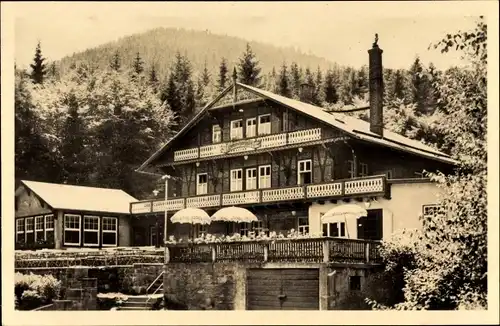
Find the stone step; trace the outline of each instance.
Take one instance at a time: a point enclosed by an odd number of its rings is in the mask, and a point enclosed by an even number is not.
[[[150,310],[150,308],[144,306],[142,307],[137,307],[131,306],[133,307],[127,306],[122,306],[118,309],[121,310],[133,310],[137,311],[144,310]]]
[[[130,302],[126,301],[122,303],[121,307],[142,307],[147,308],[151,306],[152,306],[152,304],[151,302],[145,303],[147,302]]]

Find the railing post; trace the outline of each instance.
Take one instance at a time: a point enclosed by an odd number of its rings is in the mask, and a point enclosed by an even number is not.
[[[365,245],[365,261],[368,263],[370,260],[370,244],[368,241]]]
[[[323,247],[323,261],[324,263],[328,263],[329,261],[329,243],[328,239],[324,239],[322,243]]]
[[[211,246],[212,262],[215,262],[216,260],[216,244],[212,244]]]
[[[264,262],[267,262],[268,260],[268,258],[269,246],[267,242],[265,243],[264,244]]]

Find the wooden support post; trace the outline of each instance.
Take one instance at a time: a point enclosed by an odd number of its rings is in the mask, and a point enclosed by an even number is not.
[[[267,262],[268,261],[268,257],[269,247],[268,243],[265,243],[264,246],[264,262]]]
[[[212,262],[214,263],[216,260],[216,244],[212,244],[211,246]]]
[[[370,260],[370,243],[366,243],[365,246],[365,261],[368,263]]]
[[[325,239],[322,243],[323,245],[323,261],[324,263],[328,263],[329,261],[329,241]]]

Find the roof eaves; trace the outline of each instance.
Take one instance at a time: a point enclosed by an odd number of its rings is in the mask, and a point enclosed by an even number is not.
[[[44,199],[30,187],[29,186],[25,181],[26,181],[30,182],[27,180],[21,180],[21,184],[23,185],[27,188],[40,200],[49,206],[49,208],[53,210],[55,209],[52,204],[51,204],[46,200]]]

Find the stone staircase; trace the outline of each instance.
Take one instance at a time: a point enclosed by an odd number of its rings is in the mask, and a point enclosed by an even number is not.
[[[156,294],[152,295],[142,295],[128,296],[128,299],[124,301],[121,305],[118,310],[152,310],[153,305],[158,299],[162,298],[163,294]]]

